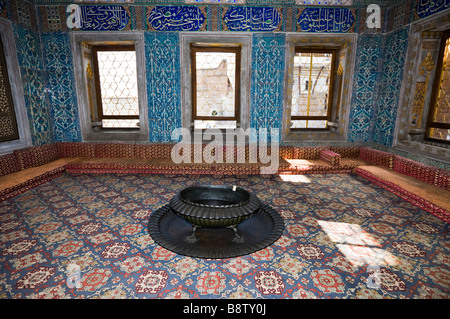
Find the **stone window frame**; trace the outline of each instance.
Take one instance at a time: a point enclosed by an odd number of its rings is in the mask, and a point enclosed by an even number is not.
[[[32,141],[30,132],[30,128],[28,120],[28,116],[25,104],[24,92],[20,75],[20,69],[17,54],[12,25],[11,21],[1,18],[0,19],[0,31],[2,34],[3,47],[5,52],[5,57],[8,68],[8,75],[11,88],[11,91],[19,134],[19,139],[0,143],[0,156],[9,153],[15,150],[27,147],[32,145]]]
[[[402,86],[400,93],[399,104],[396,126],[394,133],[393,149],[410,153],[414,153],[425,158],[445,163],[450,165],[450,145],[425,139],[427,118],[429,111],[431,97],[433,84],[442,35],[445,30],[450,29],[450,14],[447,9],[445,12],[438,13],[426,18],[416,21],[411,24],[409,35],[409,40]],[[422,114],[420,118],[421,123],[419,127],[412,126],[413,112],[413,104],[421,102],[423,105]],[[416,95],[417,83],[421,82],[425,83],[428,75],[428,81],[425,91],[419,102],[418,95]],[[427,58],[427,54],[431,67],[428,72],[426,69]]]
[[[358,35],[354,33],[334,35],[324,34],[317,34],[287,33],[286,38],[286,57],[283,111],[281,142],[288,142],[311,141],[322,142],[347,141],[348,123],[351,104],[353,80],[356,57],[356,51]],[[316,131],[300,130],[290,131],[290,118],[292,101],[291,101],[293,81],[293,61],[296,48],[332,48],[339,49],[337,53],[336,66],[342,76],[343,82],[336,85],[333,97],[333,110],[339,109],[338,113],[333,114],[329,130]]]
[[[182,127],[192,132],[193,130],[192,107],[192,88],[190,72],[191,61],[189,48],[191,43],[218,44],[241,44],[241,63],[240,86],[240,112],[239,127],[246,131],[250,126],[250,108],[251,76],[252,33],[243,32],[230,34],[226,32],[210,32],[203,34],[188,32],[180,33],[181,79],[181,97]]]
[[[147,142],[149,138],[148,103],[147,100],[147,86],[145,64],[145,44],[143,31],[113,31],[97,32],[79,31],[70,33],[74,65],[74,72],[76,84],[76,88],[82,136],[82,140],[88,142],[99,142],[103,141],[108,142],[114,141],[123,142]],[[82,42],[108,42],[113,40],[115,42],[124,42],[135,41],[136,54],[139,108],[139,132],[127,130],[113,129],[115,130],[95,130],[91,121],[85,72],[83,65],[83,59]]]

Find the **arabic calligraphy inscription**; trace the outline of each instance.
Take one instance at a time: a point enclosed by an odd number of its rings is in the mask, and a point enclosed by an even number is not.
[[[83,6],[80,6],[80,30],[99,31],[115,31],[124,30],[130,22],[130,18],[129,14],[125,8],[121,6],[109,5],[87,5]]]
[[[223,19],[223,26],[224,30],[237,31],[281,31],[281,25],[282,17],[280,9],[269,7],[229,7],[224,10]]]
[[[417,6],[416,9],[417,15],[421,18],[423,18],[443,10],[450,7],[450,0],[418,0]]]
[[[149,13],[147,21],[148,23],[149,30],[164,31],[198,31],[206,29],[206,15],[200,7],[190,6],[158,6],[156,7],[150,7],[147,9]]]
[[[355,18],[351,10],[347,8],[307,8],[303,9],[299,9],[298,27],[298,31],[309,32],[327,32],[342,33],[349,32],[355,22]]]

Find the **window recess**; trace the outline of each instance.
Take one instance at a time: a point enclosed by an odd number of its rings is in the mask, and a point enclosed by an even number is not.
[[[333,96],[335,77],[336,49],[296,48],[294,58],[292,95],[290,121],[291,124],[290,131],[311,130],[328,130],[333,113]]]
[[[139,104],[135,45],[107,45],[105,46],[92,46],[93,58],[93,72],[95,93],[92,93],[92,88],[88,86],[89,102],[96,101],[96,107],[90,106],[92,119],[99,123],[102,130],[114,130],[116,129],[125,130],[139,129]],[[87,77],[89,80],[89,70],[87,69]]]
[[[200,44],[190,43],[191,78],[192,120],[194,129],[206,129],[210,128],[219,129],[234,129],[240,127],[240,99],[241,45],[234,45],[208,44],[205,46]]]
[[[7,65],[2,40],[0,35],[0,142],[10,141],[19,139],[19,134],[15,111],[14,106],[9,79]]]
[[[438,62],[436,67],[435,78],[433,83],[432,96],[431,96],[429,112],[427,120],[427,124],[426,139],[428,140],[446,143],[450,143],[450,31],[446,31],[443,36],[438,57]]]

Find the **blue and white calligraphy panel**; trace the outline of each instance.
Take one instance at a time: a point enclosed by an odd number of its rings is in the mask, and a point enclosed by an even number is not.
[[[130,21],[130,17],[127,11],[122,6],[112,5],[86,5],[81,7],[81,25],[80,30],[91,31],[119,31],[125,29]]]
[[[298,20],[299,31],[308,32],[317,32],[340,33],[348,32],[355,22],[355,18],[351,10],[347,8],[305,8],[301,13]]]
[[[149,24],[155,31],[197,31],[201,29],[206,20],[206,18],[199,7],[191,6],[159,6],[153,8],[150,13],[148,19]]]
[[[279,30],[282,18],[277,8],[265,7],[229,7],[224,15],[223,20],[228,30],[233,31],[274,31]]]
[[[416,6],[417,13],[420,18],[423,18],[428,16],[446,9],[450,7],[450,0],[418,0],[417,3],[417,8]]]

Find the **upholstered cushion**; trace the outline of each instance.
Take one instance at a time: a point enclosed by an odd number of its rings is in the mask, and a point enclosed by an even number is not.
[[[393,160],[395,155],[390,153],[378,150],[373,149],[368,147],[361,147],[360,150],[360,158],[369,163],[385,167],[391,169],[392,169],[393,165]]]
[[[19,166],[14,154],[10,153],[2,156],[0,156],[0,176],[2,176],[10,174],[16,172],[20,170]]]
[[[294,155],[294,147],[292,146],[280,146],[279,149],[279,155],[281,159],[292,159]]]
[[[60,155],[62,158],[67,157],[79,157],[94,158],[95,156],[95,145],[97,145],[93,143],[75,142],[60,142],[56,144],[59,151]]]
[[[410,159],[404,158],[400,156],[395,156],[393,164],[393,170],[402,174],[412,177],[416,179],[424,182],[431,185],[436,185],[439,173],[439,169],[414,161]]]
[[[56,160],[60,157],[58,149],[55,144],[49,144],[43,145],[30,147],[23,149],[14,151],[18,166],[21,169],[25,169],[40,166]]]
[[[312,146],[306,146],[302,147],[293,147],[293,158],[296,159],[319,159],[320,157],[320,151],[329,149],[328,147]]]
[[[135,147],[135,155],[137,158],[150,159],[170,159],[171,157],[171,151],[174,145],[175,144],[136,144]]]
[[[446,170],[439,170],[438,177],[437,176],[436,186],[437,186],[444,189],[448,191],[450,191],[450,171]]]
[[[320,159],[328,163],[333,166],[338,166],[340,165],[341,155],[334,152],[330,150],[324,150],[320,151]]]
[[[360,147],[358,146],[331,146],[329,149],[334,152],[341,155],[341,158],[358,158],[360,154]]]
[[[100,143],[95,145],[95,153],[96,157],[101,158],[131,158],[135,156],[135,144],[109,143]]]

